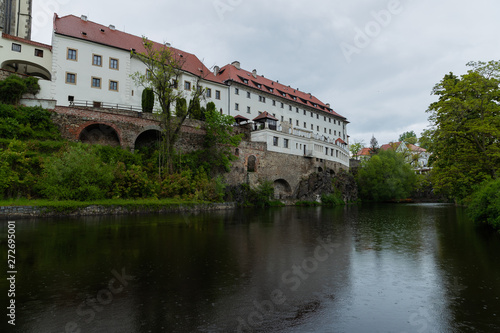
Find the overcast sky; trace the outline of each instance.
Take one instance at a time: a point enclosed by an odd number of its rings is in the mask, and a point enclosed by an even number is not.
[[[428,126],[426,108],[437,98],[430,94],[433,87],[446,73],[464,74],[467,70],[466,63],[473,60],[500,60],[500,1],[496,0],[373,0],[335,1],[319,0],[195,0],[176,1],[84,0],[33,0],[33,40],[51,44],[53,11],[63,15],[87,15],[89,20],[105,25],[114,24],[117,29],[139,36],[143,35],[158,42],[170,42],[173,46],[196,55],[210,68],[215,65],[222,66],[238,59],[245,70],[257,69],[258,74],[312,94],[349,120],[348,132],[353,142],[362,140],[367,146],[373,134],[381,144],[398,139],[399,134],[413,129],[418,135]]]

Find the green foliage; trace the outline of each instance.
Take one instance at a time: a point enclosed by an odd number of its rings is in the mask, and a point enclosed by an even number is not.
[[[140,165],[131,165],[128,169],[123,162],[118,162],[114,171],[114,177],[112,187],[111,196],[116,199],[119,198],[151,198],[156,197],[156,186],[154,182],[149,179],[148,175]]]
[[[321,197],[321,201],[322,205],[329,206],[334,206],[345,205],[341,192],[337,190],[336,189],[333,193],[325,194],[324,193]]]
[[[271,199],[274,197],[274,187],[272,182],[268,181],[264,181],[255,188],[252,188],[246,183],[231,187],[226,192],[226,201],[234,201],[238,203],[238,205],[245,207],[265,207],[276,206],[281,205],[276,201]]]
[[[474,68],[460,77],[456,76],[452,73],[446,75],[433,89],[434,95],[438,96],[439,100],[431,104],[428,110],[433,130],[428,133],[428,148],[433,154],[433,172],[435,176],[435,189],[458,200],[462,200],[471,194],[474,185],[490,178],[497,178],[500,165],[500,101],[500,62],[493,61],[488,63],[468,63]]]
[[[5,151],[0,149],[0,197],[7,198],[23,196],[31,197],[34,193],[33,187],[37,179],[37,173],[40,169],[40,160],[36,158],[31,157],[26,143],[16,140],[12,140]]]
[[[205,113],[206,120],[205,121],[206,127],[205,125],[206,132],[204,146],[205,147],[204,152],[200,155],[202,158],[200,162],[204,165],[205,169],[209,171],[212,175],[222,172],[230,171],[231,161],[235,159],[231,149],[233,147],[237,147],[241,141],[243,135],[233,135],[233,126],[234,120],[231,116],[223,115],[217,112],[214,102],[207,103],[207,109]]]
[[[191,99],[189,103],[190,117],[193,119],[204,121],[205,119],[205,112],[206,110],[202,108],[200,103],[200,99],[196,97],[196,98]]]
[[[151,113],[153,112],[154,104],[154,93],[152,89],[150,88],[145,88],[142,93],[142,111],[146,113]]]
[[[185,98],[179,98],[176,100],[175,113],[176,117],[177,117],[181,118],[186,116],[187,112],[187,102]]]
[[[18,138],[19,139],[30,139],[49,140],[60,139],[60,133],[58,129],[52,121],[50,112],[40,107],[23,107],[4,104],[0,104],[0,137],[10,139]]]
[[[113,169],[110,165],[104,164],[97,154],[89,147],[82,144],[78,144],[69,148],[68,150],[47,160],[44,166],[43,178],[40,180],[39,185],[41,193],[48,198],[56,200],[79,200],[81,201],[102,199],[106,197],[111,188],[114,176]]]
[[[364,163],[362,168],[358,172],[357,179],[361,197],[366,200],[380,201],[405,199],[410,195],[414,188],[416,180],[416,176],[410,165],[406,163],[403,156],[391,150],[381,151]]]
[[[407,131],[400,135],[398,141],[403,141],[410,144],[416,144],[418,140],[417,137],[417,136],[413,130],[411,131]]]
[[[352,157],[357,159],[360,158],[355,155],[364,148],[364,144],[361,142],[355,142],[349,146],[349,149],[352,155]]]
[[[468,214],[474,221],[479,222],[486,223],[494,227],[495,229],[500,230],[500,179],[487,181],[480,185],[476,191],[471,196],[470,202],[467,208]]]
[[[12,74],[4,80],[0,81],[0,102],[7,104],[18,104],[19,100],[22,98],[23,94],[28,93],[35,94],[39,92],[40,88],[38,83],[38,79],[33,77],[22,78],[16,75]]]

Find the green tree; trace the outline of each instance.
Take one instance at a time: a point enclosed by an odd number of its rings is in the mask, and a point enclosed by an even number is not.
[[[7,104],[18,104],[23,95],[27,93],[30,93],[34,95],[39,92],[40,88],[38,83],[38,79],[33,77],[22,78],[17,75],[12,74],[4,80],[0,81],[0,102]]]
[[[472,62],[467,65],[473,68],[460,77],[451,73],[446,75],[433,89],[433,94],[439,97],[438,101],[431,104],[427,112],[431,113],[429,119],[434,129],[428,134],[429,142],[429,149],[433,154],[433,162],[436,190],[447,194],[457,200],[461,200],[471,194],[473,186],[489,178],[497,179],[500,162],[500,62],[492,61],[488,63],[480,62]]]
[[[191,96],[192,100],[199,100],[203,95],[203,89],[200,82],[203,78],[203,73],[201,70],[199,75],[187,74],[184,70],[187,57],[182,56],[166,45],[159,46],[143,36],[143,42],[144,52],[138,52],[132,51],[132,56],[138,58],[146,67],[146,73],[137,72],[132,75],[132,79],[138,84],[153,90],[160,107],[161,111],[159,118],[162,129],[162,141],[160,147],[160,176],[165,172],[170,173],[174,172],[173,164],[174,162],[174,146],[179,136],[183,124],[186,118],[190,115],[195,103],[190,103],[186,113],[180,117],[176,117],[172,109],[176,101],[184,97],[184,90],[176,89],[181,78],[186,76],[195,81],[191,92]]]
[[[406,199],[411,194],[414,189],[416,181],[416,175],[409,164],[405,162],[404,156],[389,149],[390,150],[380,152],[364,162],[358,173],[357,179],[361,197],[368,200],[379,201]]]
[[[500,231],[500,179],[495,180],[487,181],[482,184],[478,188],[471,196],[471,199],[467,209],[468,214],[474,221],[489,224]]]
[[[351,153],[353,158],[358,159],[359,159],[359,156],[355,155],[364,148],[364,143],[362,142],[355,142],[351,144],[350,143],[349,149]]]
[[[150,88],[145,88],[142,93],[142,111],[146,113],[152,113],[154,106],[154,93],[152,89]]]
[[[377,140],[372,134],[372,137],[370,141],[370,155],[377,154],[379,150],[379,145]]]
[[[413,130],[411,131],[407,131],[400,135],[398,141],[403,141],[410,144],[416,144],[418,140],[417,137],[417,136]]]
[[[206,121],[206,132],[204,145],[205,149],[204,157],[209,169],[213,175],[220,172],[226,172],[230,170],[231,162],[234,158],[231,148],[238,146],[241,141],[243,134],[234,135],[233,130],[234,118],[230,116],[221,114],[217,112],[215,104],[212,101],[207,104],[205,115]]]

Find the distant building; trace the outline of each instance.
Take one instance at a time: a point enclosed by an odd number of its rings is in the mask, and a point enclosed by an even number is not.
[[[10,35],[26,39],[31,39],[31,30],[32,8],[32,0],[0,0],[0,27],[3,32]]]
[[[403,154],[408,163],[412,165],[414,169],[420,170],[429,168],[429,161],[430,153],[425,149],[421,147],[411,144],[403,142],[391,142],[391,143],[382,145],[379,149],[385,151],[390,149]],[[370,148],[363,148],[355,155],[358,159],[362,160],[366,160],[372,157]]]

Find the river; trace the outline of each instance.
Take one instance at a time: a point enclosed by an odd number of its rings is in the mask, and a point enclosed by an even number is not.
[[[376,204],[329,208],[294,207],[160,215],[16,220],[15,229],[16,245],[15,326],[10,325],[4,313],[0,326],[1,332],[246,332],[397,332],[500,332],[500,236],[470,223],[461,207],[439,204]],[[1,237],[3,248],[7,246],[7,221],[1,221]],[[11,285],[4,277],[0,283],[2,300]],[[3,261],[7,264],[7,252],[3,251]]]

